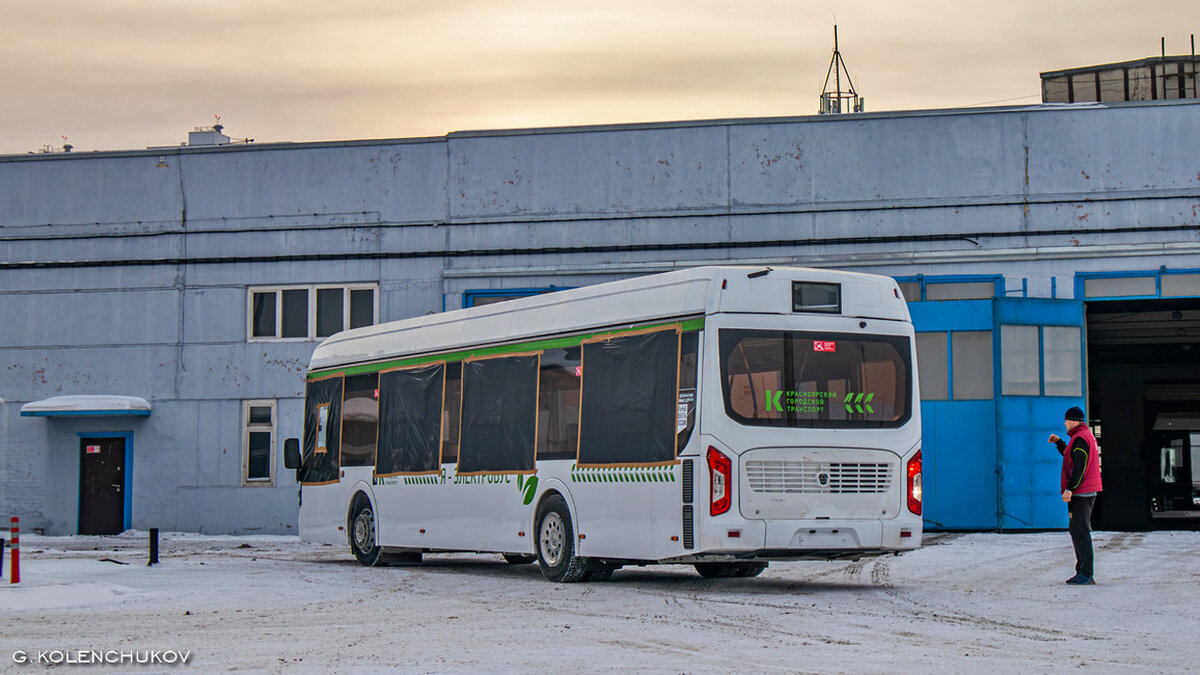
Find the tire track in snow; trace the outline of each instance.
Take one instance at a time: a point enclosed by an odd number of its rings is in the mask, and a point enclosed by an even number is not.
[[[952,610],[935,606],[929,603],[914,599],[892,584],[888,559],[878,559],[872,570],[872,583],[884,590],[887,597],[894,604],[908,606],[913,619],[925,620],[940,624],[959,626],[981,627],[1010,634],[1016,637],[1042,642],[1057,641],[1065,641],[1070,639],[1105,640],[1102,636],[1081,634],[1076,631],[1069,632],[1050,627],[1000,620],[978,614]]]

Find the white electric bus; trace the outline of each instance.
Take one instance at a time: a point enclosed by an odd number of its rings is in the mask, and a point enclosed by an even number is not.
[[[307,379],[304,439],[285,442],[285,461],[301,482],[300,535],[305,541],[346,544],[364,566],[391,560],[419,561],[425,552],[497,552],[512,564],[537,563],[548,580],[562,582],[606,578],[623,565],[690,563],[705,577],[756,576],[772,561],[852,558],[917,548],[922,536],[920,430],[914,334],[905,302],[892,278],[815,268],[698,267],[345,331],[320,343],[313,355]]]

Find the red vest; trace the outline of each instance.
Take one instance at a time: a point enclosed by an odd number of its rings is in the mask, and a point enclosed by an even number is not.
[[[1092,432],[1086,424],[1079,424],[1070,433],[1070,439],[1067,443],[1067,451],[1063,453],[1063,459],[1061,475],[1061,490],[1066,490],[1070,476],[1073,472],[1074,464],[1073,453],[1069,450],[1076,438],[1082,438],[1088,445],[1088,456],[1081,483],[1073,492],[1078,493],[1090,493],[1102,491],[1102,484],[1101,480],[1097,442]]]

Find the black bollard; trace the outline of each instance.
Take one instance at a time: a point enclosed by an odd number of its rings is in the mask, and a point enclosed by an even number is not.
[[[158,563],[158,528],[150,528],[149,533],[149,558],[148,567]]]
[[[0,578],[3,575],[5,542],[6,539],[0,538]]]

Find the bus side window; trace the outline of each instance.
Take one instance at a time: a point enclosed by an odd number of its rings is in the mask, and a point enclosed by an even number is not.
[[[643,465],[667,464],[675,461],[678,408],[680,333],[676,325],[626,335],[604,336],[583,341],[583,373],[578,462],[580,466]]]
[[[539,378],[539,406],[537,444],[537,460],[566,459],[575,459],[577,453],[581,371],[580,347],[546,349],[541,356]]]
[[[443,426],[444,364],[435,363],[415,367],[399,368],[382,372],[379,377],[380,405],[380,422],[376,468],[376,476],[388,476],[404,474],[436,473],[440,468],[440,440]]]
[[[445,374],[445,386],[444,403],[442,415],[442,450],[441,463],[447,463],[456,464],[458,459],[461,406],[461,379],[462,363],[458,362],[446,363]]]
[[[340,464],[344,467],[374,466],[376,462],[376,451],[378,428],[379,406],[378,373],[369,373],[364,375],[347,376],[345,380],[342,410],[342,420]]]
[[[540,352],[514,355],[486,356],[464,362],[462,368],[462,418],[457,471],[459,475],[494,473],[533,473],[535,465],[538,383]]]
[[[301,483],[314,484],[337,482],[339,478],[339,470],[342,404],[343,394],[343,377],[336,375],[310,381],[307,385],[305,408],[305,425],[300,470],[297,477]]]
[[[698,371],[698,331],[689,331],[681,335],[677,421],[676,425],[677,437],[677,452],[682,452],[690,438],[695,425]]]

